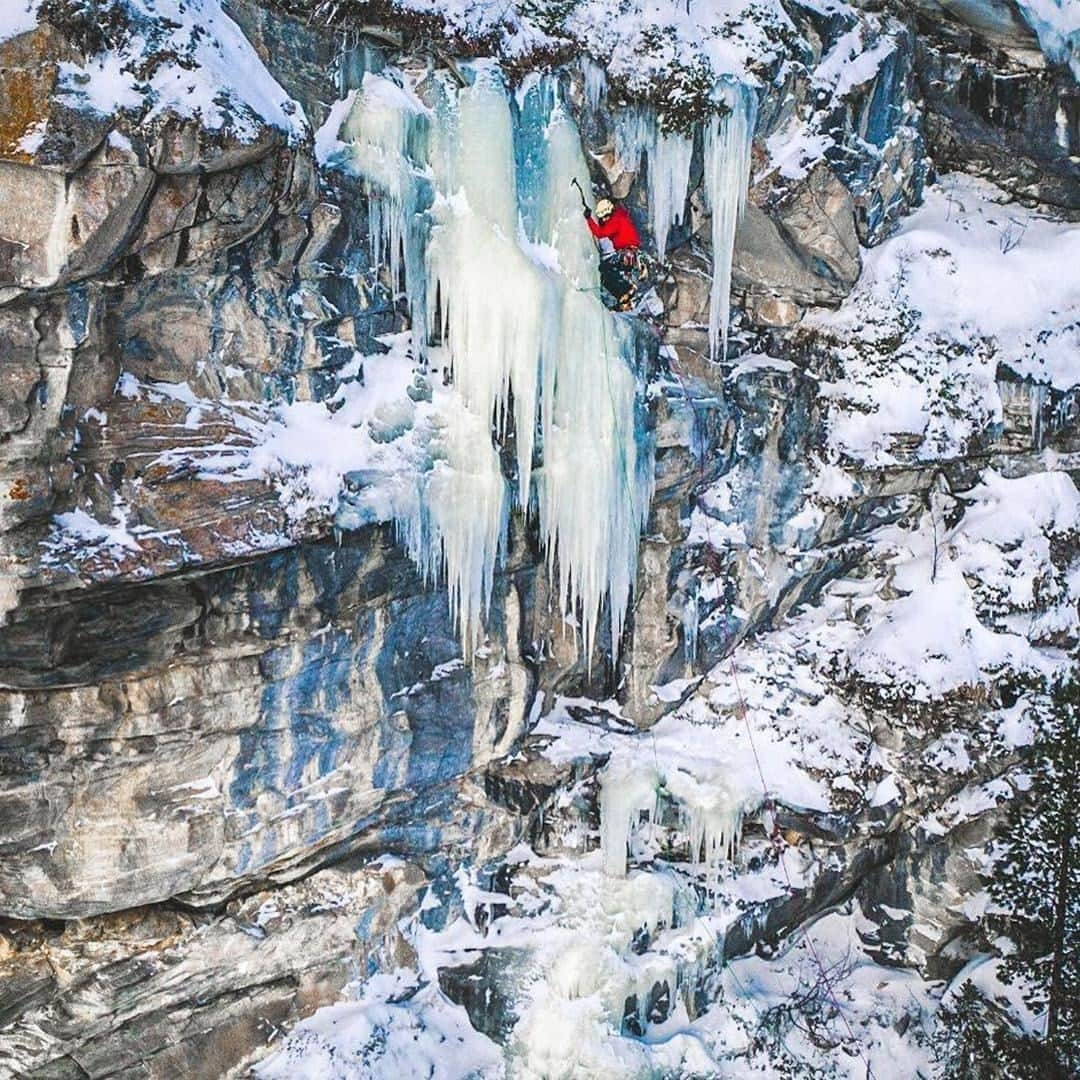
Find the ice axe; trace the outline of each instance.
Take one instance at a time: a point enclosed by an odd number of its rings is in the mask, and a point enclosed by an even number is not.
[[[577,188],[582,204],[584,210],[589,211],[589,207],[580,184],[576,177],[572,177],[570,181],[571,185]]]

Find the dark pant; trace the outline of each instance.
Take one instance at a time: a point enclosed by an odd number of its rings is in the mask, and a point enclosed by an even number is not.
[[[632,292],[635,286],[634,264],[624,265],[624,258],[627,253],[625,249],[601,259],[599,267],[602,287],[617,300],[623,299],[627,294]]]

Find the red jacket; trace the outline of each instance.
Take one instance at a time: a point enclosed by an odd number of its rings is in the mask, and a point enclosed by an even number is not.
[[[591,216],[586,220],[593,236],[598,239],[607,238],[611,240],[613,245],[616,250],[631,248],[636,248],[640,246],[640,235],[629,214],[623,206],[617,206],[608,219],[601,223]]]

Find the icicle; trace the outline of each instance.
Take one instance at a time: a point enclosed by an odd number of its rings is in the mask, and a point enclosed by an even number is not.
[[[657,126],[654,112],[650,107],[642,105],[631,105],[622,109],[616,114],[614,122],[614,133],[615,153],[623,169],[636,172],[640,169],[642,153],[650,152],[656,136]]]
[[[688,193],[693,144],[692,137],[662,130],[653,109],[647,105],[625,107],[617,114],[615,122],[615,151],[621,165],[628,171],[640,170],[642,154],[647,155],[649,192],[652,209],[652,226],[658,253],[661,258],[665,256],[667,239],[672,224],[682,222]]]
[[[452,397],[444,405],[443,427],[433,449],[436,457],[428,471],[422,473],[414,485],[404,481],[392,495],[397,536],[429,586],[445,580],[452,618],[459,630],[466,659],[471,658],[482,639],[483,623],[488,611],[496,566],[504,544],[507,515],[507,491],[497,452],[491,443],[490,427]]]
[[[739,845],[746,806],[742,800],[735,797],[720,777],[697,778],[679,768],[660,774],[652,764],[614,757],[602,774],[600,795],[601,841],[604,871],[610,876],[622,877],[626,875],[627,852],[632,834],[643,816],[656,821],[658,796],[661,789],[677,804],[687,832],[690,862],[714,874],[724,860],[734,859]]]
[[[718,798],[715,803],[704,807],[698,806],[687,808],[685,812],[690,847],[691,861],[696,865],[703,865],[712,869],[716,868],[722,860],[733,859],[741,839],[743,814],[740,806],[731,804]]]
[[[692,670],[697,657],[700,619],[700,610],[696,577],[684,601],[681,614],[681,619],[684,635],[684,658],[688,666]]]
[[[705,193],[712,215],[711,239],[713,259],[709,325],[710,357],[713,361],[726,357],[730,311],[730,291],[735,235],[746,201],[751,148],[756,112],[756,98],[750,89],[740,84],[726,86],[725,101],[731,111],[722,116],[714,117],[706,127],[704,139]]]
[[[713,284],[710,300],[710,351],[714,360],[720,338],[726,351],[732,255],[736,228],[745,205],[756,104],[754,93],[740,84],[726,84],[720,89],[730,112],[712,119],[704,129],[705,179],[705,199],[712,210]],[[692,136],[663,130],[654,111],[649,106],[632,106],[619,111],[615,121],[615,153],[624,169],[640,170],[642,153],[648,157],[648,181],[652,214],[652,227],[658,254],[664,259],[671,226],[683,222],[689,188],[693,146]]]
[[[364,74],[361,89],[340,133],[351,145],[351,163],[369,191],[369,224],[372,262],[388,266],[392,291],[396,294],[402,287],[409,298],[415,341],[421,350],[426,342],[424,275],[422,271],[423,233],[427,194],[420,168],[427,157],[427,142],[430,113],[416,96],[382,75]]]
[[[704,867],[709,875],[714,875],[724,860],[734,860],[741,838],[742,826],[746,807],[742,800],[735,797],[723,779],[717,776],[695,777],[679,768],[665,774],[664,785],[667,792],[678,804],[688,837],[690,861],[696,867]]]
[[[665,256],[668,235],[672,225],[683,221],[685,206],[688,194],[693,143],[692,137],[678,133],[655,130],[649,154],[649,185],[653,216],[653,228],[658,255],[662,260]]]
[[[622,760],[611,760],[601,778],[600,806],[601,840],[604,873],[613,877],[626,877],[628,846],[633,831],[643,814],[654,820],[656,816],[659,775],[650,767]]]
[[[584,95],[585,105],[588,112],[594,114],[598,111],[607,91],[607,79],[606,70],[587,56],[582,56],[581,65],[584,83]]]
[[[455,185],[435,209],[436,225],[428,248],[429,304],[433,307],[437,292],[442,302],[443,331],[453,362],[455,389],[469,409],[478,416],[496,420],[498,434],[504,435],[508,427],[507,403],[513,390],[519,495],[522,506],[528,507],[536,424],[539,367],[553,349],[558,306],[553,284],[519,244],[512,114],[501,82],[493,69],[482,69],[474,85],[461,93],[455,123],[444,134],[454,145],[443,165],[445,180]]]
[[[588,179],[578,132],[561,107],[555,111],[547,132],[549,199],[545,214],[563,278],[556,361],[544,370],[542,425],[544,454],[540,506],[540,527],[550,564],[556,566],[564,610],[580,614],[585,657],[590,660],[603,601],[608,599],[612,655],[617,654],[637,564],[638,542],[652,496],[652,469],[636,421],[636,381],[631,366],[635,347],[629,323],[610,314],[600,299],[595,247],[580,223],[580,208],[568,178]]]
[[[1048,385],[1044,383],[1031,383],[1028,388],[1030,399],[1030,425],[1032,445],[1033,449],[1037,451],[1042,450],[1045,440],[1044,421],[1044,414],[1048,393]]]

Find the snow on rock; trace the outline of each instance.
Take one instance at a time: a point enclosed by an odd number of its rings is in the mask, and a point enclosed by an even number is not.
[[[830,442],[834,451],[875,466],[904,461],[904,440],[914,440],[917,460],[960,455],[1002,417],[1002,400],[997,381],[999,363],[1020,377],[1065,391],[1080,381],[1075,360],[1080,344],[1080,279],[1059,270],[1080,260],[1080,228],[1007,203],[1005,195],[984,181],[949,175],[927,193],[925,205],[910,216],[886,242],[864,253],[864,274],[839,311],[809,316],[805,323],[828,343],[830,357],[838,363],[839,375],[823,384],[823,392],[835,402],[830,412]]]
[[[736,959],[721,973],[721,989],[716,1003],[690,1027],[719,1062],[727,1062],[716,1075],[733,1078],[749,1075],[781,1076],[796,1068],[808,1069],[809,1074],[851,1078],[933,1076],[935,1063],[924,1033],[930,1027],[938,1004],[934,994],[917,972],[876,963],[863,951],[865,933],[877,929],[848,906],[817,921],[787,949],[775,957],[749,956]],[[785,1025],[780,1017],[794,999],[800,1000],[799,1022]]]
[[[731,658],[717,665],[683,702],[645,733],[613,720],[575,719],[572,703],[560,702],[535,725],[534,734],[552,740],[545,752],[558,762],[606,755],[610,759],[601,779],[601,836],[606,872],[624,874],[628,850],[632,861],[650,857],[647,832],[660,820],[665,802],[675,808],[687,833],[691,860],[711,866],[734,856],[743,816],[777,804],[811,816],[850,812],[861,791],[867,805],[882,806],[901,798],[886,751],[871,741],[871,719],[844,683],[928,703],[1011,676],[1051,674],[1063,661],[1054,636],[1079,632],[1074,578],[1054,559],[1054,548],[1080,534],[1080,495],[1067,473],[1041,473],[1009,480],[988,469],[978,484],[958,497],[951,527],[942,508],[872,531],[866,557],[870,570],[863,577],[838,579],[825,587],[816,603],[788,617],[783,627],[741,644]],[[961,746],[949,760],[962,763]]]
[[[432,985],[420,986],[411,973],[401,970],[372,977],[353,999],[321,1009],[296,1027],[278,1049],[253,1069],[258,1080],[322,1080],[331,1076],[339,1080],[376,1080],[383,1077],[436,1077],[440,1080],[495,1080],[504,1076],[503,1057],[497,1046],[472,1028],[463,1009],[450,1002]]]
[[[881,121],[877,121],[878,134],[871,129],[875,122],[873,102],[866,101],[856,133],[847,132],[836,122],[837,110],[855,99],[857,92],[870,86],[896,62],[902,63],[901,24],[886,16],[861,11],[857,19],[848,5],[840,3],[828,10],[837,32],[815,65],[805,53],[792,57],[788,64],[806,80],[808,90],[806,100],[784,115],[781,123],[764,137],[765,165],[754,178],[755,185],[776,176],[782,187],[805,179],[814,166],[826,158],[840,172],[844,168],[838,163],[852,154],[887,150],[881,142]],[[894,114],[885,125],[892,132],[897,113],[911,109],[911,105],[890,106]],[[844,143],[854,135],[857,143]]]
[[[852,669],[869,682],[901,688],[921,701],[939,697],[960,688],[980,686],[1002,670],[1048,675],[1062,662],[1059,654],[1038,646],[1038,624],[1027,614],[1035,608],[1037,594],[1042,604],[1053,603],[1055,590],[1071,618],[1071,630],[1076,631],[1075,597],[1054,583],[1056,571],[1051,561],[1051,537],[1075,536],[1080,528],[1080,495],[1065,473],[1044,473],[1008,480],[988,470],[982,483],[962,497],[968,510],[953,529],[925,516],[916,529],[885,528],[876,535],[875,553],[880,566],[892,571],[891,587],[902,595],[892,601],[871,601],[871,630],[848,653]]]
[[[0,12],[0,42],[33,30],[38,24],[37,10],[40,4],[40,0],[7,0]]]
[[[870,81],[876,74],[885,58],[898,47],[894,37],[887,34],[879,36],[867,32],[872,23],[860,23],[839,37],[813,71],[812,84],[817,91],[826,91],[835,98],[844,98],[853,89]]]
[[[92,517],[81,508],[56,515],[53,520],[53,531],[45,544],[54,559],[59,557],[60,553],[70,548],[89,549],[103,548],[107,551],[140,551],[138,542],[129,529],[122,507],[118,507],[120,520],[113,523],[105,524]]]
[[[413,357],[410,333],[383,336],[387,352],[356,357],[338,373],[339,386],[325,402],[303,401],[280,404],[241,462],[226,459],[205,463],[203,469],[216,471],[215,465],[236,478],[263,477],[276,484],[289,517],[298,521],[310,514],[348,515],[343,524],[352,526],[392,520],[398,499],[407,498],[416,473],[430,461],[438,431],[430,391]],[[342,495],[349,490],[348,511],[342,509]]]
[[[691,698],[645,732],[576,720],[561,701],[536,724],[533,734],[554,740],[544,752],[558,762],[608,754],[610,760],[601,779],[601,832],[605,870],[616,877],[625,873],[627,849],[632,861],[649,855],[644,819],[657,823],[661,798],[672,806],[685,834],[690,860],[709,876],[736,856],[743,819],[777,800],[810,812],[828,813],[835,808],[829,777],[864,773],[867,748],[866,735],[859,716],[829,690],[826,676],[800,657],[815,630],[824,631],[821,612],[761,645],[743,645],[733,662],[717,666]]]
[[[724,76],[742,77],[751,65],[769,64],[781,54],[784,35],[794,33],[793,23],[779,0],[704,0],[688,5],[682,0],[585,0],[581,3],[541,7],[512,0],[454,0],[449,4],[433,0],[397,0],[396,7],[403,11],[438,17],[452,36],[495,43],[500,56],[519,60],[533,53],[572,49],[589,55],[634,96],[652,97],[658,84],[671,81],[672,103],[697,79],[707,83]]]
[[[195,118],[209,131],[226,131],[241,142],[254,141],[264,124],[279,129],[295,142],[308,138],[308,126],[301,110],[269,72],[236,23],[225,14],[219,0],[117,0],[127,25],[117,42],[83,64],[66,61],[59,65],[59,94],[68,105],[106,115],[121,112],[133,113],[144,125],[168,114]],[[147,57],[154,58],[146,78],[138,74],[147,68]],[[12,0],[18,8],[26,0]]]

